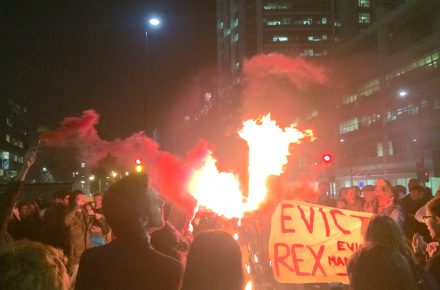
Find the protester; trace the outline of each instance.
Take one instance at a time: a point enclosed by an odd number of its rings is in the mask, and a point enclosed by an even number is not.
[[[398,225],[402,232],[404,232],[405,226],[405,215],[399,205],[396,204],[397,198],[395,194],[392,190],[391,185],[388,180],[380,179],[376,181],[375,189],[378,201],[378,213],[384,215],[391,217]]]
[[[66,190],[62,190],[52,193],[55,200],[55,204],[49,207],[45,212],[43,219],[43,239],[44,243],[51,245],[57,248],[62,249],[67,253],[67,235],[66,228],[64,224],[64,218],[68,210],[70,192]]]
[[[349,290],[417,290],[417,284],[411,272],[410,266],[405,258],[402,254],[383,245],[377,244],[365,246],[353,254],[348,263],[347,267],[347,271],[349,279]]]
[[[80,257],[84,251],[92,246],[90,239],[89,231],[91,227],[91,222],[88,217],[83,208],[85,204],[85,195],[79,190],[75,190],[70,194],[69,201],[69,209],[64,218],[64,223],[67,229],[67,250],[66,254],[68,258],[67,268],[71,277],[72,287],[75,282],[79,264]]]
[[[62,252],[48,245],[44,245],[40,243],[23,240],[10,243],[0,249],[0,289],[5,290],[26,290],[30,289],[37,290],[68,290],[68,277],[66,269],[63,262],[63,256]]]
[[[31,209],[31,203],[21,203],[17,206],[19,214],[19,218],[14,216],[9,223],[8,227],[8,231],[14,240],[28,239],[28,240],[40,242],[42,241],[42,226],[38,211]]]
[[[424,188],[419,185],[415,184],[411,186],[409,195],[400,200],[400,205],[406,214],[406,222],[405,233],[410,241],[415,233],[421,234],[426,240],[429,236],[429,233],[425,224],[417,221],[415,217],[416,212],[428,202],[430,198],[424,196]]]
[[[345,196],[345,209],[349,210],[358,211],[363,211],[363,202],[361,198],[357,187],[351,187],[347,189]]]
[[[362,188],[363,198],[364,196],[364,202],[363,211],[377,214],[378,208],[378,202],[375,190],[375,187],[372,185],[367,185]]]
[[[426,204],[426,214],[423,218],[428,228],[430,234],[433,240],[434,241],[426,245],[423,240],[416,236],[413,242],[413,248],[417,254],[423,253],[426,258],[426,268],[428,272],[430,272],[437,281],[440,286],[440,222],[440,197],[435,197]]]
[[[163,201],[154,191],[148,190],[148,177],[144,174],[132,174],[113,184],[105,194],[103,200],[103,208],[104,214],[116,237],[112,242],[106,245],[89,249],[84,252],[81,258],[76,285],[76,289],[80,290],[87,289],[128,289],[132,290],[141,289],[178,289],[182,271],[182,267],[178,261],[160,253],[152,248],[149,242],[150,234],[164,225],[163,214]]]
[[[405,257],[409,265],[415,280],[420,290],[437,290],[439,289],[436,282],[433,277],[417,264],[410,247],[406,242],[401,231],[392,218],[382,215],[375,215],[370,221],[365,234],[364,239],[366,244],[380,244],[389,247],[390,250],[399,252],[401,254]]]
[[[9,220],[12,215],[12,211],[16,200],[18,195],[19,194],[24,183],[25,178],[30,167],[34,164],[36,157],[36,147],[30,147],[26,152],[24,156],[24,160],[23,165],[12,182],[7,186],[5,193],[0,195],[0,235],[0,247],[5,243],[10,242],[12,239],[7,231]]]
[[[239,290],[243,289],[242,257],[239,245],[228,233],[221,231],[210,231],[198,235],[195,239],[190,248],[185,271],[182,283],[181,290],[203,290],[207,289],[226,290]]]
[[[90,239],[93,247],[105,245],[110,238],[109,236],[110,232],[110,227],[106,221],[103,214],[102,207],[102,195],[103,194],[99,193],[94,195],[95,206],[90,203],[85,205],[86,212],[89,218],[91,223],[90,234]]]
[[[335,207],[336,205],[336,200],[331,197],[330,194],[330,187],[328,182],[322,181],[324,182],[320,182],[318,186],[318,200],[316,203],[324,206]]]

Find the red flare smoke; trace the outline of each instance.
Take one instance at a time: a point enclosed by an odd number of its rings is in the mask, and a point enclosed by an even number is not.
[[[200,167],[209,150],[208,146],[206,141],[200,141],[198,145],[187,155],[185,159],[181,159],[167,152],[160,151],[158,144],[151,139],[145,136],[143,132],[136,133],[125,139],[117,139],[112,142],[101,139],[95,127],[99,120],[99,114],[93,110],[86,110],[81,117],[73,117],[67,118],[61,123],[59,128],[54,131],[46,133],[40,136],[43,143],[49,146],[60,147],[68,146],[77,149],[80,155],[80,159],[87,162],[89,166],[94,167],[102,160],[110,156],[115,158],[120,164],[128,168],[133,165],[133,161],[138,158],[142,159],[146,172],[149,174],[152,186],[167,198],[175,203],[191,215],[194,209],[195,201],[187,192],[187,185],[193,171]]]

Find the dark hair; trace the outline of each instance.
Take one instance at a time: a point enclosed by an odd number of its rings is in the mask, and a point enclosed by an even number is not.
[[[349,284],[351,290],[418,290],[417,285],[408,263],[404,256],[399,252],[379,244],[373,244],[365,247],[354,253],[347,264],[347,272],[350,280]]]
[[[375,189],[376,188],[372,185],[367,185],[363,187],[361,191],[363,192],[368,191],[374,191]]]
[[[440,196],[437,196],[432,199],[426,204],[426,208],[429,209],[430,212],[436,216],[439,216],[440,218]]]
[[[145,174],[132,174],[114,183],[103,196],[103,212],[106,219],[117,236],[120,235],[132,234],[137,231],[141,230],[139,220],[148,215],[147,207],[149,202],[146,198],[146,192],[148,188],[148,176]]]
[[[70,193],[69,200],[69,207],[72,208],[76,206],[76,202],[78,195],[83,195],[84,193],[80,190],[74,190]]]
[[[390,248],[393,250],[397,251],[403,255],[408,259],[409,263],[413,263],[414,259],[411,250],[403,238],[403,234],[401,230],[395,221],[391,217],[383,215],[376,215],[371,218],[365,233],[364,240],[368,243],[381,244]]]
[[[243,290],[242,258],[239,245],[228,233],[220,231],[212,231],[199,234],[195,239],[190,248],[187,259],[186,269],[183,277],[181,290],[203,290],[207,289],[224,290]]]

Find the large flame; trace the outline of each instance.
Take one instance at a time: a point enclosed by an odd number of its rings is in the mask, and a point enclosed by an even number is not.
[[[243,217],[244,213],[258,209],[265,200],[268,194],[267,183],[268,176],[278,176],[284,172],[284,168],[288,161],[286,157],[290,155],[289,148],[290,144],[295,143],[300,143],[301,138],[310,137],[313,141],[313,133],[311,130],[299,131],[294,124],[286,128],[282,129],[277,125],[276,121],[271,120],[270,113],[259,120],[248,120],[243,123],[243,128],[239,131],[239,136],[247,142],[249,150],[249,163],[248,167],[249,179],[248,195],[246,200],[240,190],[240,184],[238,178],[232,173],[219,172],[216,166],[216,162],[211,153],[206,159],[203,166],[192,176],[189,187],[189,191],[192,196],[197,199],[199,206],[207,208],[215,212],[228,218],[239,218]]]

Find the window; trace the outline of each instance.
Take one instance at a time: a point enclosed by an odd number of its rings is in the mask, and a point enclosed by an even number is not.
[[[279,35],[277,36],[273,36],[272,41],[275,42],[286,42],[290,39],[286,36],[283,36]]]
[[[362,88],[360,92],[360,96],[369,96],[373,94],[375,92],[380,90],[380,83],[379,79],[376,79],[369,82]]]
[[[292,8],[292,3],[287,2],[283,1],[271,1],[264,4],[264,10],[283,10],[287,9]]]
[[[232,22],[232,26],[231,24],[232,28],[233,28],[237,27],[239,24],[239,19],[237,18]]]
[[[232,41],[235,42],[237,42],[239,39],[239,34],[234,34],[232,37]]]
[[[359,128],[359,122],[357,117],[348,120],[341,123],[340,124],[340,134],[343,134],[358,130]]]
[[[6,125],[10,127],[12,127],[12,120],[8,117],[6,117]]]
[[[269,26],[277,26],[281,25],[281,20],[270,20],[266,22],[266,25]]]
[[[277,26],[288,25],[292,24],[293,19],[291,18],[280,18],[278,19],[265,19],[264,21],[266,26]]]
[[[371,23],[370,14],[371,13],[359,13],[358,23],[359,22],[361,24],[369,24]]]
[[[321,22],[324,26],[325,25],[328,23],[328,18],[327,17],[323,17],[321,20]]]
[[[312,25],[313,23],[313,22],[312,18],[308,18],[306,19],[305,19],[301,22],[303,22],[303,25]]]
[[[355,102],[358,100],[358,95],[356,94],[352,94],[354,95],[351,95],[343,97],[342,105],[343,103],[343,105],[347,105]]]
[[[325,35],[315,36],[307,36],[307,40],[311,42],[317,42],[324,41],[328,39],[328,36],[324,34]]]
[[[435,68],[439,66],[440,50],[436,50],[427,55],[425,55],[402,67],[392,72],[387,74],[385,77],[386,80],[391,80],[409,72],[415,69],[424,67],[427,68]]]
[[[9,142],[7,143],[11,142],[11,138],[10,135],[7,134],[5,137],[6,142]]]
[[[383,145],[381,141],[380,143],[377,143],[377,157],[383,157],[384,155]]]
[[[370,0],[358,0],[358,6],[361,7],[367,8],[370,7]]]
[[[387,152],[389,156],[395,155],[394,154],[394,153],[392,141],[388,141],[387,144],[388,145],[387,148]]]
[[[301,54],[303,56],[314,56],[314,50],[310,48],[305,48]]]

